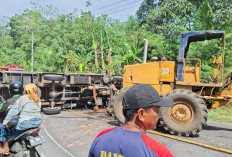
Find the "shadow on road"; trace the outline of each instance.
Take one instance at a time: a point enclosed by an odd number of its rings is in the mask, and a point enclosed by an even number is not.
[[[232,131],[232,129],[228,128],[220,127],[207,125],[207,126],[204,127],[204,130],[219,130]]]
[[[85,119],[87,118],[85,117],[81,117],[67,116],[53,116],[49,115],[49,118],[52,119],[66,119],[64,118],[71,119],[69,118],[76,119]],[[92,119],[90,118],[88,118],[87,116],[88,119]]]
[[[107,122],[107,124],[114,126],[121,126],[115,122]]]

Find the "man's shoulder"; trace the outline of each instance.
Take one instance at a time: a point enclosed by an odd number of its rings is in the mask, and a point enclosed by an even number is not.
[[[102,131],[97,135],[95,139],[96,139],[101,136],[113,130],[118,128],[119,127],[115,127],[107,129],[106,129]]]
[[[164,154],[168,157],[172,157],[173,156],[171,152],[163,145],[157,141],[148,136],[144,134],[145,135],[141,135],[141,137],[146,146],[149,148],[159,156],[163,156]]]
[[[6,104],[11,104],[9,105],[16,103],[14,102],[20,98],[20,96],[15,96],[17,97],[8,98],[10,99],[6,100]]]

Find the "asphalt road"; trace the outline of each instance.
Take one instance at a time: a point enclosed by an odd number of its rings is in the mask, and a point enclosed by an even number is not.
[[[61,114],[55,115],[43,115],[43,124],[41,129],[40,134],[45,137],[46,141],[43,145],[44,153],[46,157],[87,157],[89,149],[93,140],[100,131],[104,129],[114,127],[115,123],[104,121],[104,119],[110,120],[113,120],[112,117],[108,117],[101,113],[95,113],[91,110],[81,109],[76,109],[71,112],[67,111],[62,111]],[[177,139],[172,139],[155,134],[147,133],[149,136],[158,141],[167,147],[168,147],[175,157],[231,157],[232,155],[228,153],[222,152],[227,150],[232,152],[232,124],[208,121],[206,127],[195,137],[187,137],[170,136]],[[163,134],[171,136],[163,130],[158,128],[157,133],[159,134]],[[180,139],[196,142],[198,145],[194,144],[187,143],[179,140]],[[207,148],[199,145],[199,144],[207,145],[205,146],[210,147],[214,147],[214,149]],[[86,114],[94,117],[91,117],[81,114]],[[93,118],[95,117],[102,118],[102,119]],[[221,151],[218,149],[224,149]]]

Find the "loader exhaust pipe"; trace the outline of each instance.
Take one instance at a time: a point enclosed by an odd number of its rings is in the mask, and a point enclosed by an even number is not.
[[[144,39],[144,50],[143,63],[146,63],[147,59],[147,55],[148,45],[148,40],[146,39]]]

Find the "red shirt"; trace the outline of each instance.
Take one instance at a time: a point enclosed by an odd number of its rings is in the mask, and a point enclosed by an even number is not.
[[[90,157],[100,157],[104,156],[121,157],[173,157],[172,153],[164,146],[151,138],[144,133],[140,132],[130,131],[124,129],[120,127],[114,127],[114,128],[103,130],[95,139],[90,149],[89,156]]]

